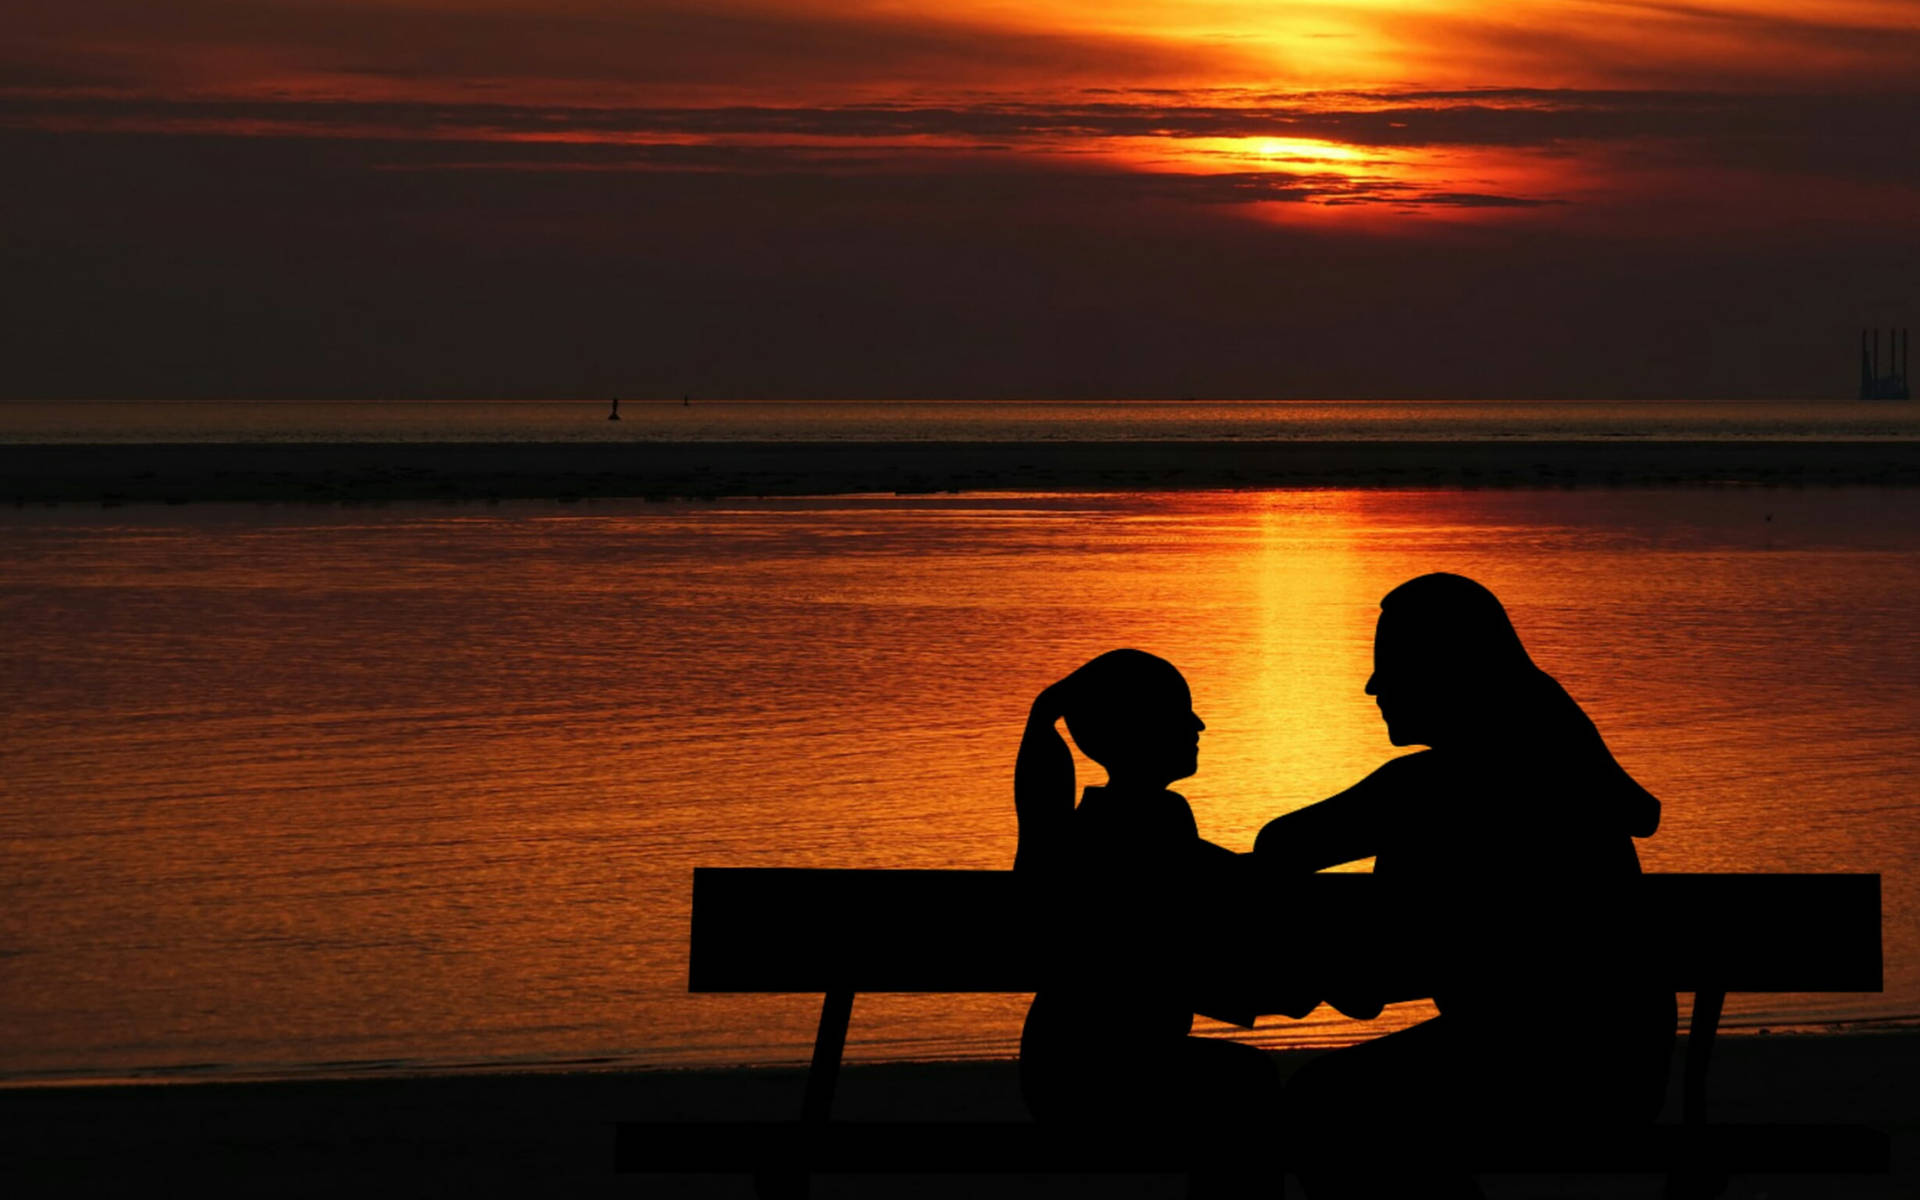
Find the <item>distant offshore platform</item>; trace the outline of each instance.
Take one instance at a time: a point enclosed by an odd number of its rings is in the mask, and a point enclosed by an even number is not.
[[[1864,400],[1910,400],[1908,329],[1888,330],[1888,373],[1883,376],[1880,372],[1880,330],[1871,330],[1871,347],[1869,347],[1869,331],[1862,330],[1859,399]]]

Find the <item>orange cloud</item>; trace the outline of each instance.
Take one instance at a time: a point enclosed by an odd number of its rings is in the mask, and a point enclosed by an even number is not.
[[[998,95],[1050,99],[1083,87],[1173,87],[1263,91],[1510,86],[1528,87],[1845,90],[1909,82],[1920,65],[1920,10],[1909,0],[1842,0],[1813,10],[1772,0],[1668,4],[1652,0],[1414,0],[1330,0],[1278,6],[1263,0],[1042,0],[1038,3],[960,0],[941,6],[868,0],[748,0],[635,4],[630,0],[325,0],[14,0],[0,17],[0,78],[15,88],[94,88],[162,95],[288,95],[427,99],[501,95],[524,101],[588,103],[843,103],[860,100]]]

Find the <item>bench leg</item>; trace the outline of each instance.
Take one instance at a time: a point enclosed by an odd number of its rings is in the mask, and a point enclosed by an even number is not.
[[[829,1120],[846,1038],[854,995],[852,991],[832,991],[825,996],[807,1079],[801,1118],[803,1125],[823,1124]],[[759,1170],[755,1176],[755,1191],[760,1200],[806,1200],[810,1190],[809,1174],[799,1167],[777,1168]]]
[[[1696,991],[1690,1023],[1683,1082],[1683,1127],[1699,1132],[1706,1124],[1706,1081],[1711,1055],[1726,994],[1724,990]],[[1711,1200],[1725,1192],[1729,1177],[1716,1164],[1703,1161],[1669,1175],[1664,1193],[1664,1200]]]
[[[1719,1021],[1723,1009],[1726,992],[1721,990],[1696,992],[1690,1025],[1684,1077],[1683,1120],[1686,1125],[1697,1126],[1705,1123],[1706,1079]]]
[[[802,1114],[803,1123],[823,1122],[829,1119],[849,1023],[854,994],[850,991],[833,991],[825,996],[808,1076]]]

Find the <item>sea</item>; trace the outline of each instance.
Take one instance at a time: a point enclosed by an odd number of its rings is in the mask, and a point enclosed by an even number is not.
[[[1920,1020],[1920,489],[1704,487],[1571,490],[1260,490],[856,496],[675,502],[0,507],[0,1083],[13,1085],[545,1069],[676,1068],[806,1061],[820,999],[687,993],[688,888],[696,865],[1005,868],[1015,847],[1010,771],[1027,703],[1040,688],[1103,649],[1137,645],[1183,670],[1204,721],[1198,774],[1181,785],[1207,837],[1246,850],[1265,821],[1343,789],[1395,754],[1364,687],[1379,597],[1400,581],[1434,569],[1473,575],[1502,596],[1533,656],[1584,705],[1622,762],[1666,807],[1640,859],[1655,871],[1869,871],[1882,873],[1887,988],[1879,994],[1731,996],[1726,1024],[1736,1032],[1906,1028]],[[615,435],[605,405],[0,405],[0,439],[15,441],[562,440],[572,437],[889,439],[1406,437],[1915,438],[1920,420],[1904,405],[1731,405],[736,405],[623,403]],[[847,1056],[858,1061],[997,1058],[1015,1053],[1024,996],[868,996],[856,1000]],[[1431,1014],[1413,1003],[1361,1024],[1331,1012],[1203,1031],[1271,1046],[1347,1045]],[[1273,912],[1248,935],[1280,958],[1312,912]]]

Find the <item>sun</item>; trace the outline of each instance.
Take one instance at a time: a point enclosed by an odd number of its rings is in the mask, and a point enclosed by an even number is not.
[[[1252,150],[1261,158],[1305,162],[1328,163],[1357,162],[1363,158],[1363,153],[1357,148],[1336,143],[1310,139],[1293,139],[1268,138],[1257,141]]]

